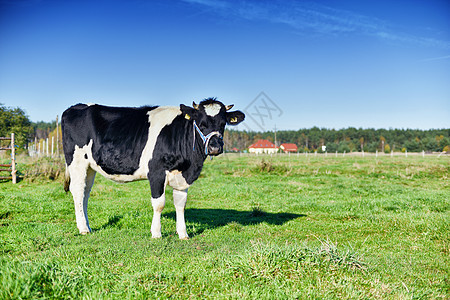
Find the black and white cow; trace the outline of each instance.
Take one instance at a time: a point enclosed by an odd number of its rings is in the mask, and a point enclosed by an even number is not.
[[[229,111],[234,105],[225,106],[214,98],[210,98],[190,107],[182,104],[178,107],[148,107],[134,108],[79,104],[72,106],[62,114],[63,145],[66,162],[66,176],[65,189],[71,191],[74,201],[77,226],[81,234],[90,233],[87,213],[88,199],[97,172],[114,181],[125,182],[148,179],[150,184],[152,205],[154,212],[151,229],[153,239],[161,237],[161,228],[160,217],[165,204],[165,188],[167,184],[173,187],[173,199],[176,210],[176,229],[180,239],[188,239],[184,217],[188,189],[199,176],[207,155],[220,155],[223,151],[223,135],[226,124],[236,125],[244,120],[245,116],[241,111]]]

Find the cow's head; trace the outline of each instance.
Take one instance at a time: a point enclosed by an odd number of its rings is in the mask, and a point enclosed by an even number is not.
[[[223,137],[225,125],[236,125],[242,122],[246,115],[240,111],[229,111],[234,105],[225,105],[214,98],[208,98],[197,104],[193,101],[193,107],[186,106],[181,103],[180,107],[184,117],[193,122],[194,131],[197,139],[203,139],[205,150],[205,154],[210,155],[220,155],[223,151]]]

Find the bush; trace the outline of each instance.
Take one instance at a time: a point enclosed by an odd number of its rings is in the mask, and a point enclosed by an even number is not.
[[[287,166],[283,165],[277,165],[272,163],[271,161],[267,161],[263,158],[261,162],[253,169],[254,173],[271,173],[281,175],[287,174],[289,172],[289,168]]]
[[[33,181],[39,178],[43,179],[58,180],[63,180],[65,171],[65,163],[63,158],[39,157],[37,158],[31,158],[32,161],[23,166],[21,172],[26,180],[30,180]]]
[[[348,153],[350,152],[350,148],[346,142],[340,142],[337,151],[338,149],[338,152],[342,153],[344,152]]]
[[[326,146],[327,152],[331,152],[330,153],[338,151],[337,150],[338,146],[337,144],[333,142],[334,143],[327,143]]]

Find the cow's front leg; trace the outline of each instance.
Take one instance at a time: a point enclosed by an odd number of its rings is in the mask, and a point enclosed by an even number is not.
[[[151,228],[152,238],[161,238],[161,215],[163,208],[164,210],[165,202],[165,193],[164,193],[158,198],[153,198],[151,199],[153,208],[153,216]]]
[[[187,189],[185,190],[175,190],[174,188],[173,192],[173,196],[174,204],[176,211],[176,229],[179,236],[179,238],[184,240],[189,239],[189,237],[187,233],[186,228],[184,213],[185,208],[187,199]]]
[[[151,199],[153,210],[153,216],[151,228],[152,238],[161,238],[161,213],[164,208],[165,204],[165,189],[167,182],[166,178],[166,174],[162,172],[160,173],[156,172],[148,175],[149,183],[150,183],[152,199]]]

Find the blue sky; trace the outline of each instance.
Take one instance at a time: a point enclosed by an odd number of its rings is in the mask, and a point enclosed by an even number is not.
[[[215,97],[246,112],[249,116],[239,129],[261,130],[306,128],[314,126],[332,128],[360,127],[367,128],[450,128],[450,2],[442,0],[351,1],[347,0],[309,1],[260,1],[200,0],[171,1],[119,0],[58,0],[0,0],[0,102],[10,107],[22,107],[33,121],[51,121],[71,105],[80,102],[90,102],[118,106],[165,105],[189,104],[207,97]]]

